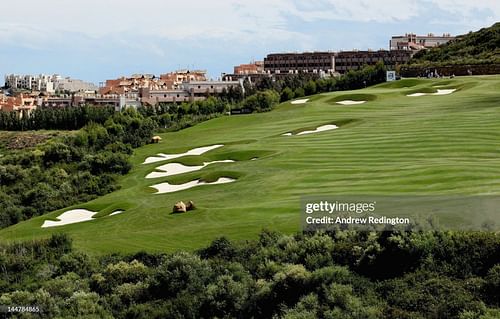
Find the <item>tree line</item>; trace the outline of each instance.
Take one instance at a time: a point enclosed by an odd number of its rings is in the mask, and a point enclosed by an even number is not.
[[[181,252],[169,254],[140,252],[130,255],[91,256],[73,249],[71,239],[64,235],[54,235],[48,239],[0,246],[0,305],[38,305],[43,313],[33,317],[82,318],[271,318],[419,319],[430,318],[491,319],[500,317],[500,237],[493,233],[440,232],[389,232],[371,233],[347,231],[289,235],[265,231],[255,241],[235,242],[222,237],[195,253]]]
[[[36,109],[30,112],[23,112],[21,116],[16,112],[10,112],[0,111],[0,130],[13,131],[44,130],[77,130],[92,122],[102,124],[115,113],[114,107],[110,106],[95,107],[86,105],[87,106],[76,107],[54,108],[46,108]]]

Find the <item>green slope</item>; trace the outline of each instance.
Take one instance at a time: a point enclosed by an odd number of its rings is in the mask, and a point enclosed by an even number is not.
[[[454,40],[435,48],[424,50],[419,52],[410,60],[409,64],[422,64],[426,63],[437,64],[452,64],[456,63],[461,64],[496,63],[500,63],[500,21],[489,27],[480,29],[478,31],[459,36]]]
[[[56,217],[68,209],[54,212],[0,231],[0,241],[21,240],[48,236],[55,232],[66,232],[74,239],[76,247],[92,253],[131,252],[140,250],[163,251],[199,248],[218,236],[225,235],[233,239],[253,239],[264,228],[293,233],[299,229],[300,198],[304,195],[366,194],[500,194],[500,76],[486,77],[467,77],[450,80],[410,80],[405,86],[389,83],[354,92],[340,92],[318,95],[310,103],[295,105],[284,103],[277,110],[266,113],[218,118],[179,132],[162,134],[163,142],[139,148],[132,157],[134,169],[120,180],[121,190],[76,207],[100,211],[99,218],[93,221],[46,229],[40,227],[45,219]],[[198,157],[187,157],[172,161],[192,165],[211,160],[232,159],[238,162],[210,165],[197,172],[152,180],[145,180],[146,175],[165,162],[143,165],[144,158],[160,153],[174,153],[214,144],[226,145]],[[155,195],[149,186],[161,182],[182,183],[201,178],[212,181],[221,176],[235,177],[237,181],[229,184],[203,186],[171,194]],[[284,136],[280,134],[332,123],[339,125],[339,129],[310,135]],[[188,214],[170,214],[173,204],[179,200],[193,200],[200,209]],[[405,95],[416,92],[433,92],[438,88],[458,88],[457,92],[450,95],[411,97]],[[364,95],[371,99],[364,104],[345,106],[334,103],[343,99],[358,99]],[[115,216],[105,216],[116,209],[126,209],[125,213]]]

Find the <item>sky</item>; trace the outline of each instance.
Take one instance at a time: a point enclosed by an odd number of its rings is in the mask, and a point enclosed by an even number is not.
[[[161,74],[178,69],[206,69],[212,78],[218,78],[222,72],[231,73],[234,65],[263,59],[268,53],[360,49],[388,49],[390,36],[408,33],[462,34],[489,26],[500,20],[500,0],[286,0],[188,0],[176,1],[150,0],[133,1],[127,0],[24,0],[0,4],[0,74],[59,74],[97,83],[110,79],[137,73]]]

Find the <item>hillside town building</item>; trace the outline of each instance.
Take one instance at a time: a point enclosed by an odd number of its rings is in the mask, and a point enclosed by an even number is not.
[[[396,50],[419,51],[423,49],[432,48],[446,43],[456,38],[447,33],[440,36],[437,36],[431,33],[427,35],[417,35],[413,33],[406,33],[408,34],[397,36],[393,36],[390,41],[389,46],[391,51]]]
[[[0,94],[0,111],[11,112],[17,112],[21,116],[32,111],[36,109],[38,104],[37,98],[27,94],[21,94],[15,97],[9,96],[3,95],[5,94]]]
[[[257,61],[247,64],[242,64],[234,67],[234,71],[233,74],[238,75],[260,74],[264,73],[264,62],[262,61]]]
[[[75,92],[96,91],[97,87],[93,83],[85,82],[81,80],[61,76],[56,74],[52,75],[46,75],[42,74],[36,75],[21,75],[11,74],[5,76],[5,86],[14,89],[49,93],[62,92]]]

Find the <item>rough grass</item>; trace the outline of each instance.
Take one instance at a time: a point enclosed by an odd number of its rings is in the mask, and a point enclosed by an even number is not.
[[[23,132],[9,131],[0,131],[0,150],[8,151],[12,151],[36,147],[37,145],[42,144],[55,137],[74,134],[70,131],[61,131],[41,130],[39,131],[27,131]]]
[[[218,118],[178,132],[161,134],[162,143],[148,145],[136,150],[132,158],[133,170],[119,180],[120,189],[83,205],[79,205],[41,216],[0,231],[0,242],[45,237],[57,232],[66,232],[72,237],[77,248],[96,254],[120,252],[194,250],[206,245],[215,238],[223,235],[236,240],[253,239],[265,228],[290,233],[298,231],[301,198],[308,195],[329,196],[344,194],[402,195],[407,194],[433,195],[440,194],[500,194],[500,103],[500,76],[457,77],[452,84],[441,84],[444,80],[413,79],[415,86],[407,90],[408,83],[381,85],[353,92],[339,92],[318,95],[305,107],[284,103],[271,112]],[[238,162],[210,165],[197,172],[157,179],[144,179],[147,174],[168,161],[142,166],[145,158],[160,153],[175,153],[213,144],[224,144],[224,147],[205,153],[201,159],[187,158],[174,160],[185,164],[211,160],[234,159]],[[39,228],[45,219],[52,218],[71,208],[85,208],[96,211],[103,216],[117,209],[127,209],[122,215],[99,218],[94,221],[46,229]],[[202,186],[175,193],[156,195],[150,186],[162,182],[183,183],[196,179],[213,181],[222,176],[236,178],[236,183]],[[352,94],[376,95],[376,100],[352,108],[332,107],[329,100]],[[407,98],[407,92],[436,85],[448,85],[461,90],[449,95]],[[327,123],[335,123],[340,129],[293,138],[279,135],[298,128],[314,128]],[[188,214],[171,215],[172,206],[179,200],[194,200],[198,209]]]

